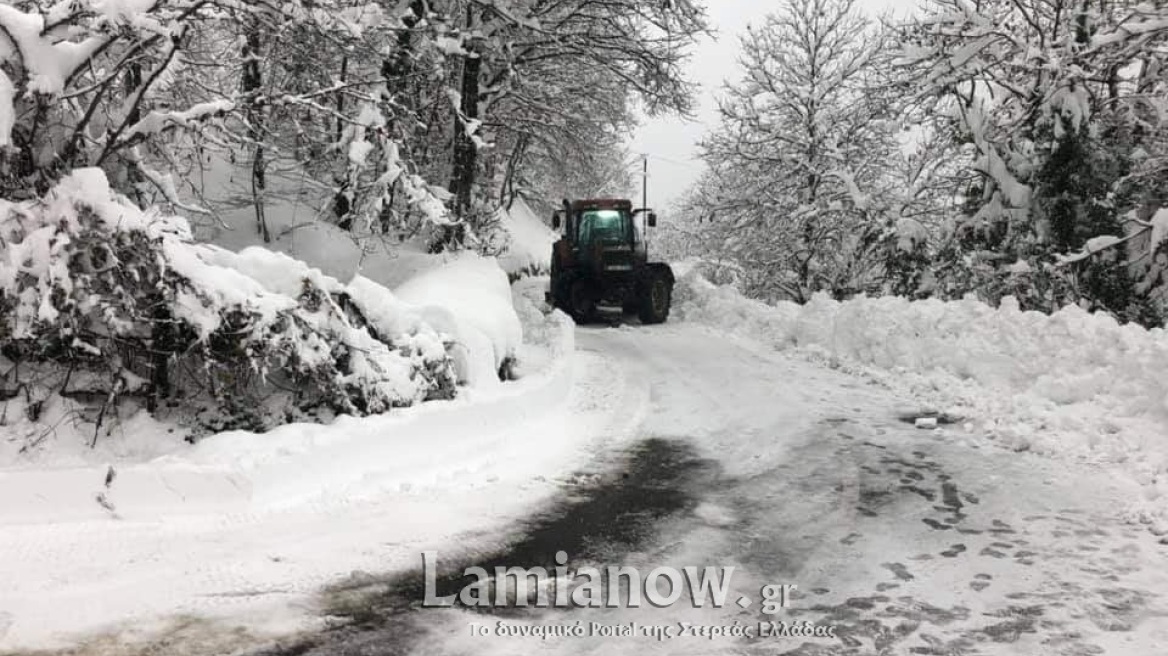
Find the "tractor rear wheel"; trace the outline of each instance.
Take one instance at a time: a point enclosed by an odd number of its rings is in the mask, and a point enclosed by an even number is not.
[[[638,313],[641,324],[658,324],[666,321],[670,310],[672,291],[672,281],[662,272],[654,271],[647,278],[641,288]]]

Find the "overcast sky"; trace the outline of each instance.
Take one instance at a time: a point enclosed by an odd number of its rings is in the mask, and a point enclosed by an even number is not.
[[[696,48],[690,61],[690,78],[701,86],[697,119],[691,122],[676,118],[662,118],[646,120],[635,134],[629,149],[635,154],[649,152],[649,206],[662,210],[679,197],[699,175],[702,165],[696,158],[696,144],[709,126],[714,126],[717,121],[716,99],[724,80],[740,77],[737,62],[740,35],[748,25],[760,23],[762,17],[780,6],[780,0],[706,0],[707,11],[712,27],[717,31],[716,38],[704,38]],[[917,5],[916,0],[857,0],[858,7],[874,16],[889,10],[901,16]]]

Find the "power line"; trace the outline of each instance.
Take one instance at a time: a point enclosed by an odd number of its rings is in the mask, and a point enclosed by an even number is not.
[[[688,168],[694,170],[702,170],[706,167],[697,165],[691,162],[685,162],[659,155],[652,154],[648,154],[649,158]]]
[[[641,169],[643,160],[646,158],[663,162],[688,169],[695,172],[700,172],[704,171],[706,167],[700,164],[689,163],[657,155],[649,154],[638,154],[635,158],[631,158],[627,164],[627,168],[631,169],[636,168],[635,174],[638,176],[642,175]]]

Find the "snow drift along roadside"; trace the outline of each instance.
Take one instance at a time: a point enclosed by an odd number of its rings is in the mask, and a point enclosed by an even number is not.
[[[125,641],[164,635],[171,621],[210,620],[202,630],[234,635],[240,641],[320,626],[313,598],[324,586],[348,575],[416,567],[419,552],[431,549],[455,550],[472,536],[476,545],[492,548],[507,526],[557,490],[556,479],[584,465],[598,444],[632,436],[628,401],[633,398],[641,411],[648,407],[648,389],[598,355],[574,353],[572,321],[558,313],[542,319],[552,365],[510,385],[472,392],[454,401],[428,403],[396,414],[339,421],[333,425],[292,424],[263,435],[224,434],[201,443],[189,454],[122,470],[104,493],[120,520],[94,502],[93,491],[103,488],[104,473],[96,470],[68,508],[29,508],[36,500],[25,485],[0,485],[0,507],[34,514],[0,519],[0,578],[6,585],[0,600],[0,653],[7,649],[64,648],[83,643],[105,645],[110,653],[119,652]],[[234,476],[231,482],[213,480],[201,490],[199,475],[210,472]],[[75,509],[89,514],[71,517],[59,511]]]
[[[504,251],[498,258],[501,266],[510,274],[517,274],[524,271],[535,272],[546,272],[549,266],[552,246],[559,238],[556,232],[546,225],[522,197],[516,197],[509,207],[500,208],[495,215],[509,236],[509,242]]]
[[[421,309],[423,321],[456,338],[458,347],[454,354],[461,382],[477,386],[490,386],[499,383],[498,371],[507,359],[514,358],[523,338],[523,329],[514,307],[511,287],[507,276],[494,259],[467,252],[438,267],[421,273],[395,289],[396,297]]]
[[[859,298],[840,303],[820,294],[804,305],[786,302],[770,305],[745,298],[732,288],[715,286],[702,277],[697,267],[678,267],[687,271],[674,294],[677,317],[758,341],[780,350],[797,349],[836,366],[853,367],[893,388],[909,393],[943,411],[970,418],[969,429],[981,430],[1006,447],[1122,465],[1145,486],[1146,498],[1135,503],[1131,513],[1160,533],[1168,532],[1168,372],[1168,336],[1163,329],[1146,329],[1072,306],[1052,315],[1021,311],[1012,299],[1005,299],[998,310],[973,299],[951,302],[935,300],[913,301],[895,297]]]
[[[264,434],[230,430],[204,439],[193,446],[171,446],[172,452],[143,462],[131,452],[126,460],[113,459],[110,448],[89,455],[87,466],[41,466],[0,469],[0,526],[105,519],[115,516],[125,519],[145,519],[194,514],[268,510],[330,496],[354,494],[353,485],[362,481],[368,492],[417,483],[418,478],[436,475],[452,461],[442,459],[441,444],[457,441],[461,451],[474,445],[464,439],[481,432],[484,426],[514,426],[561,405],[572,386],[571,356],[574,351],[574,323],[557,311],[549,316],[525,314],[526,328],[534,338],[523,352],[539,367],[527,366],[528,375],[513,385],[462,389],[456,400],[432,402],[364,418],[342,416],[331,424],[296,423],[279,426]],[[120,442],[139,446],[160,437],[158,423],[144,421],[128,424]],[[364,302],[384,300],[371,291],[389,292],[371,283],[353,287]],[[409,313],[393,315],[400,324],[385,324],[371,311],[370,322],[409,332]],[[77,453],[66,449],[62,461],[75,465]],[[112,467],[115,473],[111,483],[105,483]]]
[[[418,312],[393,299],[388,289],[376,297],[347,290],[344,284],[299,260],[258,247],[236,253],[192,239],[187,219],[141,208],[111,188],[102,170],[89,168],[73,171],[40,199],[18,202],[0,201],[0,343],[5,346],[0,368],[0,466],[25,465],[70,455],[80,458],[96,442],[104,452],[147,457],[183,447],[178,424],[203,432],[230,427],[267,427],[321,413],[370,414],[449,395],[455,386],[453,361],[445,352],[444,337],[420,320]],[[163,373],[169,398],[152,415],[171,426],[157,427],[157,439],[132,443],[123,439],[126,430],[143,429],[141,418],[131,418],[137,426],[123,427],[118,420],[147,404],[158,373]],[[376,303],[377,326],[359,316]]]

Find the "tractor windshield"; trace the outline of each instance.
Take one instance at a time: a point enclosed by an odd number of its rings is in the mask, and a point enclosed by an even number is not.
[[[629,228],[630,223],[628,212],[614,209],[601,209],[581,211],[579,225],[579,243],[586,244],[596,242],[626,242],[630,239]]]

